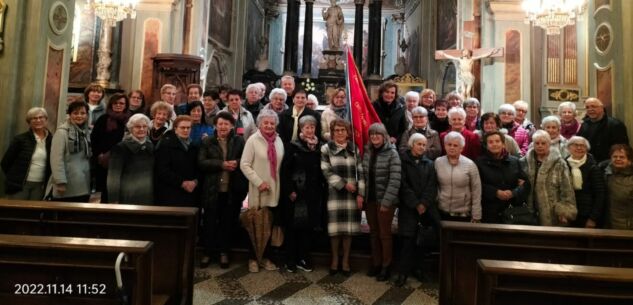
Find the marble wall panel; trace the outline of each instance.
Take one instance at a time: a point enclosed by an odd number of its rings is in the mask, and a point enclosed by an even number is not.
[[[521,39],[520,32],[516,30],[506,31],[505,38],[506,43],[505,48],[505,102],[511,103],[517,100],[521,99]]]
[[[44,107],[48,114],[48,130],[55,130],[57,125],[58,118],[57,116],[61,91],[61,84],[63,67],[64,57],[64,49],[59,50],[49,46],[47,62],[47,65],[44,94]]]
[[[82,10],[79,18],[81,18],[80,24],[79,39],[76,61],[70,63],[69,82],[71,87],[84,87],[91,83],[92,79],[94,57],[95,27],[95,17],[91,10]]]
[[[598,99],[602,101],[607,111],[607,114],[612,115],[612,98],[613,82],[612,67],[610,64],[607,68],[601,69],[596,70],[597,96]]]
[[[151,18],[146,20],[144,23],[143,49],[142,53],[141,74],[141,89],[147,98],[147,104],[150,105],[157,100],[161,97],[152,97],[152,91],[153,57],[159,53],[160,38],[161,32],[161,20]]]

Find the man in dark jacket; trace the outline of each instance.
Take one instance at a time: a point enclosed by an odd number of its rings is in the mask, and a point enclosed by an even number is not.
[[[379,87],[379,98],[373,102],[373,106],[382,123],[384,124],[390,137],[390,142],[393,144],[398,142],[401,136],[407,129],[408,125],[406,117],[406,110],[403,104],[398,100],[400,100],[397,94],[397,85],[392,81],[386,81]]]
[[[605,160],[609,159],[609,151],[612,145],[617,144],[628,144],[629,141],[625,125],[617,119],[606,115],[604,105],[599,99],[591,97],[585,100],[586,116],[577,135],[586,138],[589,142],[591,147],[590,152],[598,163]]]

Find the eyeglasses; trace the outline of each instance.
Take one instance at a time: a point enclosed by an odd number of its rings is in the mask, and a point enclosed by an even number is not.
[[[134,125],[133,128],[138,129],[148,129],[148,126],[146,125]]]
[[[510,112],[500,112],[500,115],[514,115],[514,113]]]
[[[48,118],[44,116],[37,116],[30,119],[33,120],[44,120]]]
[[[529,111],[522,109],[516,109],[516,112],[526,113]]]
[[[425,118],[426,116],[415,115],[411,117],[414,119],[416,119]]]
[[[346,133],[347,131],[347,129],[334,129],[334,132],[337,133]]]

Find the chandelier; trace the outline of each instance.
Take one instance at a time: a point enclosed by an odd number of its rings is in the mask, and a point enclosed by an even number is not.
[[[531,23],[535,26],[545,29],[547,35],[556,35],[560,34],[560,29],[568,25],[573,25],[577,17],[581,15],[584,9],[587,0],[523,0],[522,7],[527,15],[525,21],[527,24]]]
[[[133,19],[136,17],[136,6],[140,0],[88,0],[88,7],[94,10],[96,16],[102,19],[106,26],[115,27],[117,22],[126,19],[128,15]]]

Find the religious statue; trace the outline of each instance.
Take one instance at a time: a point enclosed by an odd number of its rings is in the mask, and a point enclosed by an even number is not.
[[[327,35],[329,47],[330,50],[339,50],[340,46],[340,41],[344,23],[344,17],[343,12],[340,6],[336,4],[336,0],[330,0],[331,6],[327,8],[323,8],[322,12],[323,18],[326,22]]]
[[[475,77],[472,72],[474,62],[480,59],[490,57],[498,53],[503,49],[500,48],[495,48],[490,51],[486,53],[482,54],[478,56],[472,57],[472,51],[468,49],[463,49],[461,57],[452,56],[448,54],[443,51],[437,51],[440,55],[455,62],[457,67],[458,78],[460,82],[460,93],[466,98],[471,97],[471,93],[472,87],[475,81]]]

